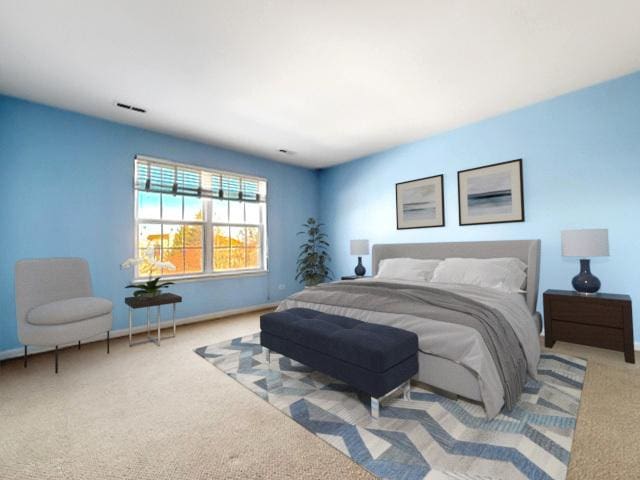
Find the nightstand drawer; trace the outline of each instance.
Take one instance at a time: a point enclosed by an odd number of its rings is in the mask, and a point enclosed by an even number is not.
[[[622,351],[626,362],[635,364],[632,305],[629,295],[602,293],[592,296],[586,296],[580,295],[573,291],[559,290],[548,290],[543,293],[545,337],[545,346],[550,349],[557,340]]]
[[[611,305],[603,304],[587,301],[565,301],[551,300],[549,305],[552,319],[566,321],[583,324],[595,325],[616,328],[622,328],[623,324],[623,315],[622,308],[618,305]]]
[[[553,330],[554,340],[564,341],[614,350],[623,351],[624,349],[623,335],[619,329],[609,328],[600,326],[574,323],[561,321],[554,321],[553,326]]]

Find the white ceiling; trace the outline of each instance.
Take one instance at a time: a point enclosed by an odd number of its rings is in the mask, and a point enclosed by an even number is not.
[[[494,115],[640,69],[640,0],[425,0],[421,1],[283,0],[135,0],[1,0],[0,5],[0,92],[92,115],[308,167],[329,166]],[[146,116],[113,107],[115,100],[148,108]],[[277,152],[280,147],[296,152],[289,156]]]

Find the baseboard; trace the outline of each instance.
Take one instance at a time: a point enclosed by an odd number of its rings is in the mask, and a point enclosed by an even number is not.
[[[279,303],[268,303],[217,312],[176,319],[177,326],[195,323],[257,311],[263,310],[276,307]],[[0,361],[23,356],[23,348],[19,348],[0,351]],[[110,331],[110,339],[129,336],[129,327]],[[42,347],[30,346],[28,350],[29,354],[33,354],[51,351],[54,351],[54,347]],[[83,343],[88,343],[106,340],[106,333],[89,339],[83,340]],[[140,325],[133,328],[133,333],[138,334],[146,331],[146,325]],[[166,328],[172,325],[172,320],[165,320],[161,322],[161,328]],[[66,345],[60,345],[61,348],[77,345],[75,343],[71,343]]]

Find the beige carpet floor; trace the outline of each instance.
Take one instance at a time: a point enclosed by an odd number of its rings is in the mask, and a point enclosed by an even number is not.
[[[112,341],[111,355],[106,355],[104,342],[84,345],[81,350],[67,349],[60,353],[60,374],[53,375],[53,353],[33,355],[26,370],[20,360],[4,361],[0,367],[0,475],[1,479],[174,479],[321,479],[372,478],[367,472],[321,440],[194,354],[191,349],[258,331],[258,314],[248,314],[179,327],[177,338],[164,341],[160,348],[150,344],[129,348],[125,338]],[[569,479],[640,478],[640,369],[624,363],[622,354],[560,343],[553,350],[590,359],[569,471]]]

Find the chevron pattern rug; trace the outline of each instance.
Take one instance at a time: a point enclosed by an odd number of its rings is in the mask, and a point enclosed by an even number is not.
[[[512,411],[487,421],[482,407],[469,401],[449,399],[413,385],[410,401],[400,397],[387,399],[381,406],[379,420],[369,416],[369,398],[345,384],[273,352],[268,366],[257,334],[197,349],[196,353],[322,439],[380,478],[411,480],[416,479],[454,480],[523,479],[565,479],[587,361],[559,354],[543,354],[539,366],[539,382],[530,380],[519,403]]]

